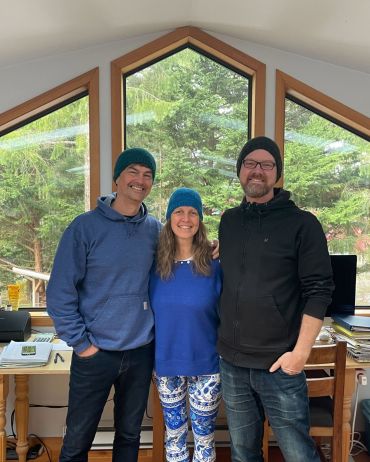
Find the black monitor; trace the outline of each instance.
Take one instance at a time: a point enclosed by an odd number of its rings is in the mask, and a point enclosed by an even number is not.
[[[335,286],[332,296],[332,301],[327,310],[326,316],[330,316],[333,314],[354,315],[355,307],[356,283],[357,259],[357,255],[330,255],[333,273],[333,278]]]

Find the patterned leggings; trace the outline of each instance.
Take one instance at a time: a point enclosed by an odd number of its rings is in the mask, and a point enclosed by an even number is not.
[[[186,443],[188,431],[188,418],[186,404],[186,396],[188,391],[190,409],[190,413],[194,442],[194,449],[193,462],[212,462],[216,460],[214,435],[216,418],[221,397],[220,373],[211,375],[189,376],[155,377],[163,412],[166,429],[166,461],[171,462],[190,462],[189,453]]]

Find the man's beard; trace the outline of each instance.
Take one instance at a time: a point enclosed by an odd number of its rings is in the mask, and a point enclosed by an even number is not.
[[[255,198],[259,198],[264,196],[269,193],[271,188],[265,183],[266,182],[257,184],[255,183],[251,183],[248,178],[247,183],[244,188],[243,187],[246,196],[248,197]],[[254,177],[250,178],[251,179]]]

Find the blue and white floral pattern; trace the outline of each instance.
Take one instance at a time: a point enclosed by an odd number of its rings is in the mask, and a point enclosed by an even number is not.
[[[165,377],[155,377],[163,412],[166,429],[166,462],[190,462],[189,452],[186,444],[188,432],[188,419],[186,401],[187,393],[189,397],[190,416],[194,441],[194,447],[193,462],[214,462],[216,458],[214,435],[216,419],[221,396],[220,374],[185,377],[181,376]]]

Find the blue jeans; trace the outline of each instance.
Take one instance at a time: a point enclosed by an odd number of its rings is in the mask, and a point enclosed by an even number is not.
[[[154,347],[153,342],[145,346],[136,349],[124,351],[109,351],[101,350],[88,358],[81,358],[74,353],[72,359],[69,392],[69,401],[67,417],[67,430],[64,439],[59,462],[88,462],[88,452],[91,447],[104,406],[108,398],[112,385],[115,389],[114,402],[114,417],[115,433],[112,458],[113,462],[137,462],[140,439],[141,425],[147,402],[152,373],[154,353]]]
[[[222,392],[225,405],[231,440],[232,462],[263,462],[262,446],[264,417],[266,413],[282,453],[286,462],[320,462],[314,442],[309,435],[309,410],[306,381],[304,371],[296,375],[288,375],[280,369],[273,373],[263,369],[254,369],[234,366],[222,359],[220,361]]]

